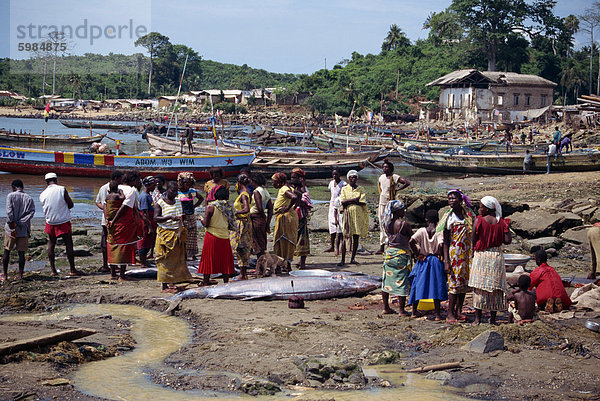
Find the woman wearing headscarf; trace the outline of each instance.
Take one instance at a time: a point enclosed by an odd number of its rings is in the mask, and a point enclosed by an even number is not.
[[[496,198],[489,196],[481,198],[479,210],[472,236],[472,240],[474,253],[472,261],[469,282],[469,286],[473,288],[473,306],[476,311],[475,325],[480,324],[483,310],[490,311],[490,324],[496,324],[496,312],[506,310],[506,300],[505,295],[507,291],[505,264],[503,253],[501,248],[502,244],[509,244],[512,240],[509,226],[511,220],[502,218],[502,209]]]
[[[270,193],[265,189],[266,179],[261,173],[254,173],[251,178],[251,183],[255,188],[252,194],[252,198],[250,208],[250,217],[252,224],[252,251],[258,258],[267,252],[267,235],[270,231],[270,225],[273,214],[273,204]]]
[[[235,280],[246,280],[252,246],[252,224],[249,217],[250,207],[250,195],[247,186],[250,180],[246,174],[240,174],[237,178],[237,183],[236,187],[239,194],[234,203],[235,216],[236,220],[236,229],[230,235],[232,249],[236,252],[238,265],[240,272],[240,276]]]
[[[230,276],[235,275],[233,254],[230,239],[230,231],[234,231],[236,227],[234,211],[228,201],[229,193],[225,186],[217,185],[211,189],[207,197],[207,205],[204,216],[200,221],[206,230],[198,273],[203,275],[203,285],[210,285],[210,274],[222,274],[224,282],[227,283]]]
[[[443,241],[444,269],[448,277],[448,297],[449,301],[447,322],[453,324],[466,318],[462,313],[462,309],[466,293],[469,289],[468,285],[472,247],[472,235],[474,216],[469,198],[457,189],[448,191],[447,196],[450,209],[444,213],[437,226],[436,233],[443,232]]]
[[[405,311],[406,299],[410,292],[409,281],[411,254],[410,252],[409,241],[413,233],[410,224],[403,220],[405,210],[405,206],[404,202],[397,200],[392,200],[387,203],[382,217],[382,223],[388,238],[388,247],[384,253],[382,288],[382,295],[384,310],[383,314],[391,314],[396,312],[389,306],[389,299],[390,295],[397,296],[399,303],[399,313],[404,316],[410,315]]]
[[[178,198],[180,200],[183,210],[183,224],[187,231],[186,250],[187,260],[196,260],[196,255],[198,254],[197,229],[197,223],[195,213],[195,208],[199,206],[202,202],[204,200],[202,195],[193,188],[195,180],[192,172],[180,172],[177,180],[179,189]]]
[[[357,183],[359,173],[355,170],[350,170],[347,174],[347,179],[349,184],[343,187],[340,194],[340,199],[344,215],[343,222],[343,235],[344,239],[341,250],[342,256],[339,266],[345,265],[346,250],[352,243],[350,264],[360,264],[355,260],[360,237],[365,237],[368,233],[368,213],[366,201],[366,195],[362,187],[359,187]]]
[[[176,181],[168,181],[165,194],[160,198],[155,206],[155,220],[157,223],[157,236],[155,246],[155,260],[158,268],[157,281],[161,283],[163,292],[175,293],[180,290],[174,284],[184,282],[191,282],[193,279],[188,269],[186,261],[186,252],[185,247],[187,232],[182,222],[183,210],[181,202],[177,197],[178,193],[178,185]]]
[[[309,218],[309,213],[313,206],[305,180],[305,172],[299,168],[294,168],[291,173],[291,180],[290,182],[295,188],[297,197],[295,209],[298,215],[299,220],[298,229],[298,234],[296,246],[295,255],[300,257],[300,261],[297,267],[303,270],[306,266],[306,261],[307,257],[310,253],[310,243],[308,226]],[[293,185],[296,180],[300,185]]]
[[[288,267],[290,267],[294,256],[297,241],[298,227],[298,216],[293,207],[297,196],[292,188],[287,183],[287,177],[285,173],[278,172],[271,177],[274,188],[278,189],[278,194],[274,204],[274,213],[276,217],[274,233],[274,253],[284,259],[288,262]]]
[[[328,220],[328,225],[330,236],[331,246],[323,252],[333,252],[335,249],[335,256],[339,255],[339,252],[341,236],[338,232],[339,218],[340,216],[338,210],[335,206],[336,199],[340,197],[341,190],[347,183],[343,180],[342,180],[338,169],[334,168],[332,171],[332,179],[329,183],[328,186],[331,196],[329,205]]]

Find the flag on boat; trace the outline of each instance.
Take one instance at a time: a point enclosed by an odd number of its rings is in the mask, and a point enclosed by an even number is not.
[[[342,121],[340,116],[335,113],[334,115],[335,117],[335,125],[338,126],[336,125],[341,125]]]
[[[371,120],[372,122],[373,116],[373,112],[368,110],[367,110],[365,114],[366,120],[370,122]]]
[[[49,117],[50,111],[50,103],[48,102],[44,110],[44,116],[45,122],[47,122]]]

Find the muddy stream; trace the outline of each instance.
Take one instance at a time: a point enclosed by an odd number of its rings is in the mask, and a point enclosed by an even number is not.
[[[274,396],[264,396],[254,397],[231,393],[210,391],[179,391],[158,385],[151,381],[149,373],[155,369],[170,369],[163,364],[164,359],[170,354],[177,351],[191,341],[192,331],[187,322],[180,318],[162,315],[158,312],[131,305],[101,304],[84,304],[66,308],[51,314],[24,314],[2,317],[1,320],[18,322],[35,321],[59,321],[73,316],[108,315],[131,322],[131,334],[137,343],[133,351],[114,357],[84,364],[72,375],[71,380],[76,389],[86,394],[113,400],[144,401],[150,399],[156,401],[164,400],[168,401],[214,399],[248,399],[263,400],[296,399],[309,400],[330,399],[354,401],[369,399],[385,401],[390,400],[467,400],[453,393],[453,388],[440,385],[438,381],[428,380],[417,374],[389,373],[401,370],[397,365],[374,366],[364,367],[364,373],[368,376],[377,376],[390,382],[393,387],[353,391],[312,390],[302,387],[297,389],[289,388]],[[177,370],[179,374],[201,375],[215,373],[211,372]],[[224,373],[233,378],[237,375]]]

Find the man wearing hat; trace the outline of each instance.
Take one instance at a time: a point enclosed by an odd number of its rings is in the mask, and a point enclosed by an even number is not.
[[[58,237],[62,237],[64,241],[70,268],[69,276],[81,276],[85,274],[75,269],[70,210],[74,204],[65,187],[58,185],[56,173],[48,173],[44,176],[48,187],[41,193],[39,198],[42,206],[46,222],[45,231],[49,236],[48,253],[52,275],[54,276],[58,275],[55,265],[55,248]]]

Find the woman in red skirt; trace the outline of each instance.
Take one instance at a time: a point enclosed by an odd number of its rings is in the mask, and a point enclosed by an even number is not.
[[[224,186],[219,185],[212,188],[208,194],[207,199],[208,204],[203,218],[199,218],[206,230],[198,273],[203,275],[203,285],[210,285],[210,274],[222,274],[224,282],[227,283],[230,276],[235,275],[233,254],[229,238],[229,230],[234,228],[234,210],[228,202],[229,192]]]

